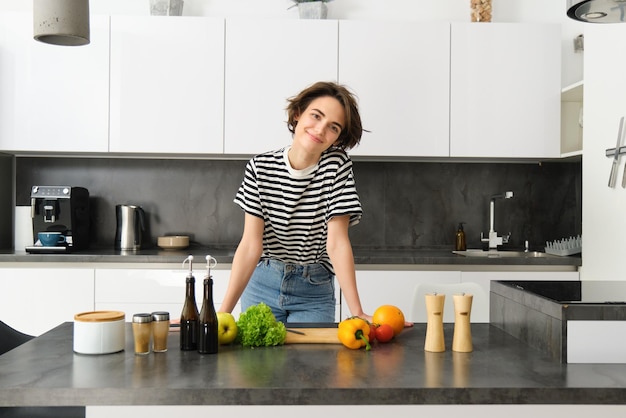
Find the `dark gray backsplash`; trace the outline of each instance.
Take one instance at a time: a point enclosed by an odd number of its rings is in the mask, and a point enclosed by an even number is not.
[[[358,188],[364,208],[363,226],[354,228],[352,235],[355,245],[398,246],[422,248],[452,248],[458,223],[465,222],[464,226],[468,248],[481,248],[480,236],[482,231],[487,237],[489,229],[489,203],[492,195],[513,190],[513,199],[499,199],[495,201],[495,229],[500,235],[511,233],[510,247],[523,248],[526,239],[532,249],[542,249],[547,241],[582,234],[582,175],[580,162],[567,163],[563,162],[535,164],[487,163],[357,163],[355,170]]]
[[[15,158],[11,155],[0,153],[0,196],[3,196],[0,200],[0,249],[11,248],[13,245],[13,208],[14,204],[13,197],[13,189],[15,184],[13,176]]]
[[[546,241],[582,234],[582,175],[580,162],[528,163],[491,163],[369,162],[356,161],[354,171],[364,211],[362,222],[350,230],[354,246],[381,247],[452,248],[458,222],[465,222],[468,247],[480,248],[480,232],[489,233],[489,196],[509,190],[514,191],[514,199],[495,201],[495,229],[500,234],[511,232],[511,247],[522,248],[525,240],[529,240],[531,249],[542,249]],[[92,247],[113,247],[115,232],[115,204],[133,204],[142,206],[148,215],[149,235],[154,245],[158,236],[168,234],[189,234],[194,242],[204,245],[237,246],[242,231],[243,213],[232,201],[242,178],[246,161],[218,160],[187,160],[19,157],[16,162],[16,205],[30,205],[29,194],[31,185],[65,185],[86,187],[90,193],[92,205]]]

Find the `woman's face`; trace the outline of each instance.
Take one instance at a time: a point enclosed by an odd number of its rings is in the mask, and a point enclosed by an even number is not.
[[[304,111],[296,119],[297,123],[294,132],[294,147],[301,147],[306,151],[311,153],[320,154],[332,146],[337,140],[342,130],[345,126],[345,112],[343,107],[337,99],[329,96],[315,98]]]

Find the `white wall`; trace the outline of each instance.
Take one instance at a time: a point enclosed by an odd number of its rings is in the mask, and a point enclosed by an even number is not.
[[[333,19],[443,21],[462,22],[470,20],[469,11],[470,0],[336,0],[329,3],[329,18]],[[573,53],[573,39],[583,32],[584,24],[566,18],[566,0],[493,0],[493,22],[541,22],[562,24],[563,44],[563,64],[562,85],[566,86],[582,79],[582,54]],[[290,0],[185,0],[183,14],[191,16],[263,17],[297,19],[297,8],[289,8],[295,4]],[[110,15],[118,14],[137,15],[149,15],[149,0],[90,0],[91,13]],[[0,0],[0,11],[32,11],[32,1],[22,0]]]

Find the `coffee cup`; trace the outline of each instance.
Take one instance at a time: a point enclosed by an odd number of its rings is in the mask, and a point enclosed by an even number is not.
[[[55,246],[59,244],[64,244],[66,241],[65,236],[60,232],[38,232],[38,238],[42,246],[50,247]]]

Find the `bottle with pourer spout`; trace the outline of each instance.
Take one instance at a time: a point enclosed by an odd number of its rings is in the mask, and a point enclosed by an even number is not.
[[[189,263],[189,270],[186,279],[186,289],[184,305],[180,317],[180,349],[183,351],[187,351],[196,350],[198,346],[198,333],[199,315],[195,298],[195,278],[193,275],[193,256],[189,255],[183,262],[183,267],[186,261]]]
[[[203,282],[204,286],[203,303],[200,313],[198,333],[198,352],[202,354],[216,354],[218,351],[218,320],[213,301],[213,280],[211,274],[211,268],[217,266],[217,261],[209,255],[206,256],[207,264],[207,272]]]

